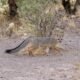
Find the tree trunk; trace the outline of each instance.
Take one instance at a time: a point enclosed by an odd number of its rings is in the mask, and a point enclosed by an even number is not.
[[[17,7],[18,9],[16,2],[16,0],[8,0],[9,10],[9,15],[13,17],[17,15]]]

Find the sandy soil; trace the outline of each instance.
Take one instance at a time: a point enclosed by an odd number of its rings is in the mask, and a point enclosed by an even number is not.
[[[60,55],[54,56],[56,55],[50,56],[43,56],[39,57],[41,56],[36,57],[26,56],[17,56],[13,54],[9,55],[11,54],[6,54],[4,53],[5,49],[14,47],[20,43],[23,39],[1,39],[0,42],[0,80],[80,80],[80,35],[74,31],[70,32],[68,30],[68,32],[66,31],[65,33],[68,33],[64,35],[64,39],[61,45],[63,46],[66,51],[62,52],[61,51],[62,55]]]

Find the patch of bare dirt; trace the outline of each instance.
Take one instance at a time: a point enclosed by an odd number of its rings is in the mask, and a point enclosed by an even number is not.
[[[66,50],[65,52],[62,52],[62,55],[54,56],[56,55],[50,56],[44,56],[38,57],[40,56],[35,57],[27,56],[17,56],[13,54],[12,55],[8,54],[6,54],[4,53],[5,49],[9,48],[14,47],[20,43],[21,41],[22,43],[23,38],[11,39],[1,39],[0,42],[0,80],[79,80],[80,78],[80,43],[79,45],[80,41],[80,35],[77,35],[79,34],[74,31],[76,30],[66,30],[64,37],[64,38],[61,44]]]

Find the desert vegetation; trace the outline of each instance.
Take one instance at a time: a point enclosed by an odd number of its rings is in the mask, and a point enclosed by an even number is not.
[[[0,37],[11,37],[24,36],[28,35],[43,36],[52,36],[55,34],[53,33],[57,31],[55,30],[61,30],[58,32],[61,32],[61,34],[59,33],[57,34],[61,35],[63,33],[64,35],[65,27],[73,26],[73,22],[74,24],[73,20],[71,20],[70,16],[67,14],[66,13],[63,6],[61,1],[57,0],[33,0],[35,1],[31,0],[16,0],[16,2],[17,8],[17,15],[14,17],[10,17],[10,11],[9,13],[10,8],[9,8],[10,6],[8,4],[8,0],[0,0]],[[70,25],[68,24],[69,20],[70,20],[72,25]],[[15,0],[12,0],[14,1],[15,1]]]

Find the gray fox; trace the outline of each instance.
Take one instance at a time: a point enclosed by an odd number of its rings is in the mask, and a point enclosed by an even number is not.
[[[20,44],[20,45],[15,48],[6,50],[5,52],[10,54],[13,53],[18,52],[19,54],[26,55],[34,55],[32,56],[40,55],[44,55],[49,53],[49,51],[54,51],[59,52],[60,50],[64,50],[63,49],[57,46],[58,42],[56,39],[49,37],[30,37],[26,39]]]

